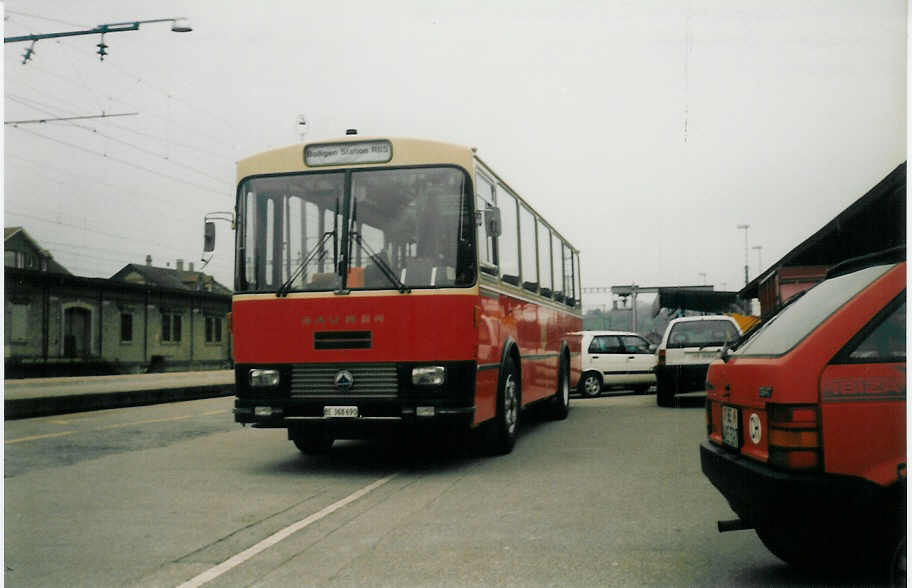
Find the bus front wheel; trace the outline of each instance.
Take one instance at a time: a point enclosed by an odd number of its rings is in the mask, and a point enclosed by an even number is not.
[[[334,442],[334,438],[324,431],[311,431],[298,429],[298,430],[289,429],[289,437],[300,452],[306,455],[313,455],[326,453],[330,450]]]
[[[500,455],[510,453],[515,445],[519,424],[521,391],[519,373],[512,359],[507,357],[503,365],[498,385],[496,412],[495,420],[490,425],[488,446],[491,454]]]

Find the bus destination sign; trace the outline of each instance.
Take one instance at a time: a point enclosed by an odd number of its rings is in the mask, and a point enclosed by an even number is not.
[[[344,143],[331,143],[306,145],[304,152],[305,165],[312,166],[321,166],[368,163],[384,163],[390,161],[392,157],[392,147],[390,142],[385,140]]]

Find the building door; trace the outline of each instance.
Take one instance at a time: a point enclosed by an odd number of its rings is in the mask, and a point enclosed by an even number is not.
[[[88,309],[76,307],[65,309],[64,324],[64,355],[67,357],[85,357],[89,355],[90,349],[91,317],[91,311]]]

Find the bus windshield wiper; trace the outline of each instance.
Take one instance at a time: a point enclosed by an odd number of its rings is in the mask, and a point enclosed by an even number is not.
[[[333,237],[333,263],[334,271],[338,271],[338,253],[337,246],[338,240],[336,236],[337,221],[340,211],[340,201],[338,197],[336,199],[335,214],[333,221],[333,230],[323,233],[319,240],[310,251],[303,261],[282,285],[278,289],[276,293],[276,297],[286,297],[294,281],[304,272],[311,259],[316,255],[317,251],[321,251],[321,260],[326,251],[323,247],[329,237]]]
[[[330,236],[335,237],[335,231],[329,231],[324,234],[314,246],[303,261],[282,285],[278,289],[276,293],[276,297],[283,297],[287,296],[289,290],[294,281],[303,273],[305,269],[317,252],[323,250],[323,246]]]
[[[408,287],[397,277],[392,269],[382,256],[372,250],[362,239],[360,233],[354,231],[350,233],[352,238],[357,241],[358,245],[367,252],[370,258],[378,267],[382,272],[398,289],[400,293],[408,293],[412,290]]]
[[[351,245],[355,240],[362,249],[367,252],[373,262],[379,267],[382,272],[398,289],[400,293],[408,293],[412,291],[395,275],[395,273],[386,261],[363,241],[359,231],[355,230],[357,226],[357,199],[353,200],[351,221],[347,251],[346,264],[349,264],[352,256]]]

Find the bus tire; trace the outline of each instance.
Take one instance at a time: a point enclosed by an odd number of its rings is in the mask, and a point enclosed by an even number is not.
[[[557,389],[555,395],[551,401],[549,408],[549,417],[555,420],[563,420],[567,418],[570,406],[570,397],[569,399],[570,388],[569,363],[565,354],[561,358],[559,367]]]
[[[498,384],[496,414],[489,430],[488,448],[492,455],[502,455],[510,453],[514,447],[518,432],[521,403],[521,384],[518,371],[511,357],[507,357],[504,362]]]
[[[327,453],[331,448],[334,442],[334,438],[324,431],[313,431],[297,430],[295,431],[289,430],[289,436],[294,444],[301,453],[307,455],[314,455]]]
[[[578,391],[583,397],[592,398],[597,397],[601,394],[602,386],[603,385],[601,375],[597,372],[591,371],[583,374],[580,379],[578,386]]]

